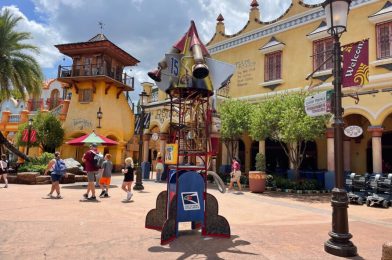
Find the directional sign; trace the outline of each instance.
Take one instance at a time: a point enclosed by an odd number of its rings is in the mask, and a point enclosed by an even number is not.
[[[316,116],[325,115],[331,112],[332,90],[328,90],[305,98],[305,102],[304,102],[306,114],[310,116]]]
[[[30,135],[30,140],[29,142],[31,143],[36,142],[37,133],[36,130],[32,129],[31,128]],[[24,142],[28,142],[29,133],[28,129],[24,129],[26,130],[23,130],[22,135],[22,141]]]

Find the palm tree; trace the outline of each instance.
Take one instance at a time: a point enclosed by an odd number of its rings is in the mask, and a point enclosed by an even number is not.
[[[38,53],[38,48],[32,45],[21,42],[32,38],[31,37],[30,33],[16,31],[15,28],[18,23],[22,18],[13,16],[6,8],[1,15],[0,13],[0,91],[3,97],[8,98],[10,96],[12,89],[18,90],[24,98],[26,92],[31,95],[39,95],[43,80],[42,72],[40,67],[37,62],[28,52],[33,52]],[[11,144],[0,131],[0,144],[5,146],[10,151],[26,160],[29,160],[27,156]]]

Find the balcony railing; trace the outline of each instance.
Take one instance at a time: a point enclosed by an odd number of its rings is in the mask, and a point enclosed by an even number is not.
[[[60,105],[51,110],[50,113],[51,113],[55,116],[59,116],[63,108],[63,104],[60,104]]]
[[[10,114],[9,117],[8,122],[11,123],[19,123],[20,121],[20,114]]]
[[[65,78],[76,77],[89,76],[87,77],[96,76],[106,76],[111,78],[125,85],[133,87],[134,82],[134,78],[129,76],[121,71],[112,70],[108,71],[108,69],[104,66],[100,66],[96,64],[90,64],[88,65],[83,65],[63,66],[59,66],[58,74],[58,78]]]

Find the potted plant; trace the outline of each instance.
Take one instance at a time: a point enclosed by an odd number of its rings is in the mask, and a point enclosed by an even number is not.
[[[267,178],[265,171],[265,158],[264,154],[258,152],[255,159],[256,163],[255,165],[256,171],[250,171],[249,174],[249,188],[251,192],[263,192],[265,191],[266,183],[266,176]]]

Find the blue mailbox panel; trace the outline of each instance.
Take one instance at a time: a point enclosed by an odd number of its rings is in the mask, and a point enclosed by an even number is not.
[[[203,197],[204,189],[204,180],[202,176],[198,173],[193,171],[188,172],[184,173],[179,177],[177,203],[177,222],[198,221],[202,221],[204,224],[204,201]]]

